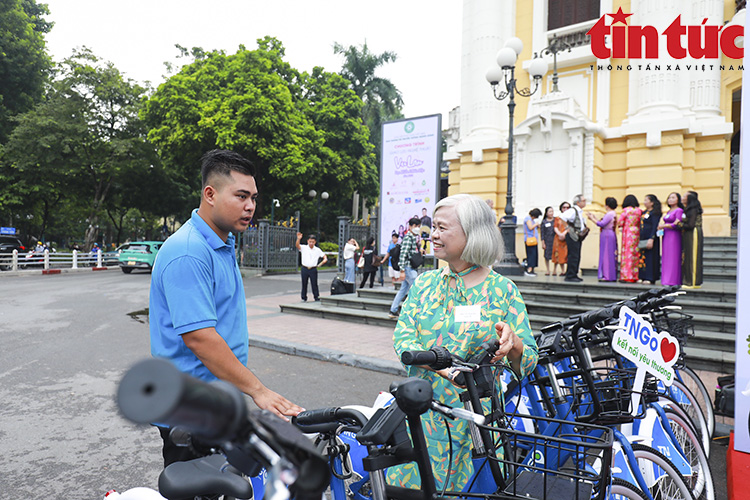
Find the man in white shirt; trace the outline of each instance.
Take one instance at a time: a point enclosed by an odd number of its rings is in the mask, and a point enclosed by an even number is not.
[[[313,235],[308,236],[307,245],[301,247],[300,243],[303,233],[297,232],[296,248],[301,252],[301,267],[302,286],[301,297],[303,302],[307,302],[307,290],[308,280],[310,281],[313,295],[315,301],[319,301],[318,275],[317,268],[327,262],[327,258],[323,251],[316,245],[317,237]]]
[[[567,210],[561,214],[560,218],[564,221],[568,223],[568,230],[566,234],[566,240],[568,252],[567,269],[564,281],[571,282],[579,282],[584,281],[578,275],[580,260],[581,245],[580,234],[586,226],[582,209],[586,204],[586,200],[582,194],[578,194],[573,199],[572,206]]]

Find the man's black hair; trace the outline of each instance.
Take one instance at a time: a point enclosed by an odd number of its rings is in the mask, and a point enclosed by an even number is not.
[[[317,243],[317,236],[314,234],[310,234],[307,239],[312,239],[316,241]]]
[[[255,177],[256,173],[254,165],[250,161],[234,151],[215,149],[204,154],[201,159],[201,166],[202,186],[205,187],[208,183],[209,177],[213,175],[230,176],[230,172],[234,171],[244,175],[249,175]]]
[[[408,222],[410,226],[419,225],[421,225],[421,219],[416,217],[412,217]]]

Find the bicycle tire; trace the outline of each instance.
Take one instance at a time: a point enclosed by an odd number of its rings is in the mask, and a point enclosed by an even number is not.
[[[645,472],[648,479],[654,472],[652,468],[649,475],[649,467],[657,466],[663,474],[659,474],[658,477],[649,487],[651,495],[654,499],[665,500],[696,500],[693,495],[691,489],[681,474],[668,458],[656,449],[640,444],[632,444],[632,449],[638,464],[638,468],[642,473]]]
[[[639,488],[627,481],[620,478],[613,478],[609,496],[608,495],[607,500],[649,500],[648,496]]]
[[[678,402],[678,405],[683,409],[690,419],[696,430],[700,433],[703,446],[707,456],[710,456],[710,443],[712,434],[705,416],[700,407],[700,402],[693,392],[680,379],[675,379],[672,384],[685,395],[689,402],[688,403]]]
[[[682,382],[694,395],[703,414],[706,419],[709,435],[713,437],[715,429],[715,424],[716,420],[711,396],[706,387],[696,372],[688,366],[685,365],[679,369],[680,375],[686,375],[682,377]]]
[[[693,412],[693,416],[697,419],[700,425],[695,424],[693,419],[685,408],[685,406],[679,403],[669,396],[665,395],[661,395],[662,402],[665,400],[669,403],[666,408],[669,408],[689,422],[699,439],[702,448],[707,457],[710,455],[710,438],[705,420],[703,419],[702,414]]]
[[[689,423],[681,416],[671,408],[666,408],[665,412],[672,430],[676,437],[685,457],[690,464],[693,470],[693,475],[689,478],[688,483],[692,490],[694,497],[698,500],[715,500],[715,492],[711,470],[706,455],[700,447],[700,443],[697,436]]]

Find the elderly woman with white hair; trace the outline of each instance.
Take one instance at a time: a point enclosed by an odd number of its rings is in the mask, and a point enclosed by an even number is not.
[[[394,334],[394,347],[398,355],[407,350],[423,350],[438,346],[446,347],[450,352],[465,358],[477,353],[482,343],[496,337],[500,344],[493,360],[505,358],[522,378],[534,371],[538,358],[537,347],[532,335],[525,304],[515,284],[491,269],[502,248],[500,234],[495,224],[495,215],[483,200],[472,195],[460,194],[440,200],[433,212],[432,242],[435,256],[445,262],[448,266],[421,274],[413,285],[402,308]],[[448,422],[450,435],[446,430],[443,417],[430,411],[422,416],[433,469],[439,489],[443,487],[447,472],[451,471],[448,489],[461,491],[473,471],[470,449],[471,443],[468,423],[460,420]],[[434,371],[426,367],[406,366],[407,374],[430,380],[436,398],[449,406],[460,407],[459,395],[461,390],[452,383],[453,373],[448,370]],[[418,489],[421,484],[416,464],[410,463],[388,469],[388,483]],[[452,440],[453,463],[449,464],[450,457],[449,434]],[[502,395],[498,369],[496,387]]]

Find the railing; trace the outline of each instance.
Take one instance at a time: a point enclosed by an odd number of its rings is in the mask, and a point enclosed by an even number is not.
[[[339,250],[337,262],[338,273],[344,274],[344,267],[343,250],[347,241],[353,237],[359,242],[361,249],[365,244],[367,239],[371,236],[376,238],[376,248],[378,248],[377,243],[377,216],[370,216],[367,224],[361,224],[353,223],[349,217],[345,216],[338,216],[339,225],[338,238]]]
[[[11,253],[0,253],[0,271],[15,271],[29,269],[74,269],[86,267],[93,267],[98,268],[118,265],[118,254],[114,252],[101,253],[79,252],[75,250],[71,252],[51,252],[47,250],[43,253],[36,252],[19,254],[16,249]]]
[[[242,267],[258,269],[263,271],[272,270],[298,270],[298,251],[296,247],[296,240],[299,229],[299,212],[291,220],[291,226],[271,225],[270,221],[265,219],[258,221],[258,225],[248,228],[242,235],[242,246],[239,253],[240,265]]]

